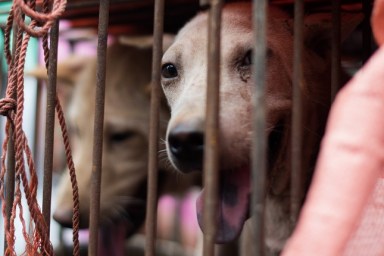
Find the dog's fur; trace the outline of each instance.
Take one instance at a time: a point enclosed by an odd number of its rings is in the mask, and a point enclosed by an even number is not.
[[[220,198],[217,221],[218,227],[217,242],[226,242],[238,236],[247,217],[250,188],[250,152],[252,136],[251,122],[254,81],[251,72],[250,52],[254,44],[253,40],[251,3],[233,3],[224,6],[222,15],[221,42],[220,107],[219,155],[220,166]],[[268,14],[267,41],[268,48],[266,102],[268,149],[268,175],[266,217],[266,243],[269,253],[278,253],[282,248],[292,229],[289,217],[290,193],[290,165],[293,47],[293,21],[291,16],[270,5]],[[171,117],[167,131],[167,152],[174,167],[184,172],[201,171],[201,149],[193,159],[191,145],[185,145],[188,156],[178,157],[176,153],[181,148],[180,143],[186,143],[186,137],[191,136],[189,143],[200,144],[195,134],[203,134],[205,116],[207,77],[207,20],[208,14],[205,12],[198,15],[180,30],[173,44],[163,56],[162,85],[171,110]],[[301,84],[303,117],[301,132],[303,140],[301,165],[305,173],[303,178],[307,187],[312,173],[330,103],[330,67],[329,63],[330,35],[330,21],[322,15],[306,17],[304,35],[305,39],[303,57],[304,78]],[[355,24],[351,21],[346,23],[342,30],[343,35],[349,34]],[[198,201],[198,218],[201,219],[203,195]],[[179,140],[175,144],[174,137]]]

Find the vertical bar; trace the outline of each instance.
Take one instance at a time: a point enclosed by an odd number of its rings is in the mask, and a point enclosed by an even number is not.
[[[43,95],[42,90],[42,84],[40,79],[37,79],[37,91],[35,108],[36,110],[36,117],[34,131],[35,131],[34,135],[34,139],[35,143],[33,148],[33,152],[35,152],[34,157],[34,161],[35,163],[39,163],[39,159],[42,154],[42,152],[40,152],[40,143],[38,142],[42,141],[42,133],[40,130],[41,124],[43,121],[42,112],[41,114],[42,106],[42,99]],[[40,165],[36,165],[36,169],[40,169]]]
[[[13,136],[14,131],[11,126],[9,129],[9,142],[7,150],[7,165],[6,186],[5,184],[6,192],[6,213],[9,221],[11,215],[12,207],[14,201],[15,181],[15,146]],[[16,51],[17,37],[20,36],[20,31],[16,23],[14,21],[13,28],[13,40],[12,44],[13,58],[17,55],[15,53]],[[4,231],[4,252],[6,251],[7,247],[6,233]],[[16,94],[11,97],[16,98]],[[8,226],[9,231],[10,226]]]
[[[372,11],[372,5],[371,1],[363,0],[362,1],[363,11],[364,15],[364,19],[362,24],[363,42],[363,48],[362,46],[363,52],[363,64],[368,60],[372,52],[372,32],[370,24],[370,19]]]
[[[219,163],[218,158],[219,140],[218,136],[219,124],[219,100],[220,72],[220,51],[221,47],[220,40],[222,0],[211,0],[209,13],[208,44],[208,54],[207,83],[206,111],[205,134],[204,163],[204,183],[205,193],[203,218],[205,230],[203,249],[203,256],[214,256],[214,244],[216,232],[216,212],[218,201],[218,178],[219,180],[218,167]]]
[[[48,238],[50,231],[51,199],[52,185],[53,152],[54,134],[55,113],[56,95],[57,60],[58,40],[59,21],[57,20],[51,30],[50,35],[50,41],[49,60],[48,73],[47,96],[46,120],[45,137],[44,160],[44,167],[43,190],[43,200],[42,205],[43,215],[47,225]]]
[[[15,146],[14,142],[13,135],[14,130],[10,126],[9,129],[9,134],[10,134],[7,151],[7,168],[5,192],[6,192],[6,211],[8,220],[10,219],[11,215],[12,207],[14,199],[15,183]],[[7,241],[4,235],[4,251],[4,253],[7,247]],[[8,224],[8,230],[6,231],[9,231],[10,226]],[[5,235],[6,233],[3,234]]]
[[[253,255],[258,255],[263,256],[265,253],[265,245],[264,241],[265,237],[265,227],[264,223],[265,215],[266,172],[266,140],[266,110],[265,106],[266,68],[266,55],[267,45],[266,34],[268,15],[267,0],[253,0],[253,21],[255,48],[253,58],[254,87],[253,110],[253,132],[251,156],[252,162],[252,184],[251,207],[251,214],[253,218],[253,228],[255,238],[253,250]]]
[[[146,227],[147,244],[145,254],[147,256],[154,256],[155,254],[156,221],[157,207],[157,193],[158,171],[159,125],[159,116],[161,88],[161,68],[162,48],[163,32],[164,10],[164,0],[155,0],[154,19],[154,41],[152,61],[152,76],[151,80],[152,88],[150,112],[149,148],[149,153],[147,193],[147,204]]]
[[[302,139],[301,135],[302,127],[302,100],[301,89],[303,85],[303,58],[302,54],[303,50],[303,22],[304,0],[295,0],[294,15],[294,38],[293,47],[294,51],[293,75],[293,90],[292,97],[293,95],[292,118],[291,143],[292,156],[291,154],[291,221],[293,225],[296,223],[298,217],[303,196],[303,187],[301,158],[302,156]]]
[[[98,233],[100,209],[100,200],[102,161],[103,137],[104,110],[105,96],[106,66],[106,60],[107,42],[108,30],[109,10],[110,0],[100,0],[99,11],[98,34],[97,61],[97,74],[95,102],[94,132],[93,143],[93,156],[92,165],[91,184],[90,188],[91,192],[90,203],[90,221],[89,225],[90,229],[89,242],[89,248],[88,255],[93,256],[98,256]]]
[[[332,0],[332,22],[333,26],[332,33],[332,44],[331,48],[332,52],[331,64],[332,68],[331,73],[331,101],[333,102],[334,99],[340,86],[341,61],[340,46],[340,42],[341,16],[341,5],[340,0]]]

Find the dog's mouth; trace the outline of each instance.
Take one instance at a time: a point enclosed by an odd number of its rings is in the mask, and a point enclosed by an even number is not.
[[[132,202],[125,206],[126,208],[120,215],[120,216],[113,219],[110,219],[108,225],[105,221],[100,229],[99,243],[100,251],[100,255],[105,256],[110,255],[121,256],[125,255],[124,252],[124,246],[126,238],[132,236],[141,226],[144,221],[145,215],[145,201],[139,200],[135,202]]]
[[[146,202],[143,200],[138,200],[134,202],[131,202],[123,207],[120,212],[118,212],[116,216],[111,217],[110,219],[103,222],[104,226],[119,226],[124,225],[126,229],[126,237],[128,237],[135,233],[141,226],[144,223],[146,211]]]
[[[134,193],[125,193],[122,191],[120,186],[115,190],[108,190],[109,194],[101,195],[105,202],[100,213],[100,221],[101,231],[116,228],[121,231],[115,233],[121,233],[126,238],[134,234],[143,224],[145,220],[146,210],[146,192],[147,188],[145,179],[139,183],[138,188]],[[120,226],[124,226],[124,232],[122,232]]]
[[[218,207],[216,210],[216,223],[217,227],[216,238],[216,243],[225,243],[233,240],[238,237],[249,214],[250,176],[249,166],[234,170],[221,172]],[[204,189],[197,199],[197,211],[198,221],[201,228],[204,232],[203,214],[204,202]]]
[[[218,205],[216,211],[216,227],[217,227],[215,239],[216,243],[225,243],[235,240],[240,234],[245,222],[249,217],[249,213],[251,186],[250,166],[249,163],[238,169],[228,170],[220,170],[220,175],[219,194]],[[275,127],[275,129],[268,134],[268,165],[269,169],[273,168],[278,160],[280,149],[283,145],[282,144],[284,134],[283,130],[284,124],[279,122]],[[203,213],[205,194],[203,189],[197,200],[197,216],[200,227],[204,232]],[[268,175],[270,180],[271,173],[269,173]]]
[[[121,256],[125,255],[124,252],[124,244],[128,231],[129,233],[129,228],[124,225],[124,222],[123,224],[103,227],[102,226],[99,235],[99,247],[100,255],[103,256],[113,255],[116,256]]]
[[[104,256],[114,255],[115,256],[121,256],[125,255],[124,251],[126,238],[134,234],[143,224],[145,216],[146,204],[144,200],[139,199],[119,207],[120,211],[117,215],[106,214],[102,212],[100,214],[100,226],[98,235],[99,237],[99,255]],[[80,245],[86,247],[89,243],[89,224],[89,218],[83,218],[80,222],[81,231],[79,237]],[[64,236],[64,246],[72,246],[71,235],[67,236]],[[72,225],[67,224],[61,226],[68,228],[72,228]],[[80,219],[82,216],[80,213]]]
[[[111,216],[107,217],[101,219],[101,224],[99,236],[99,245],[101,253],[100,255],[105,256],[110,255],[121,256],[125,255],[124,252],[124,242],[126,238],[132,236],[142,225],[145,219],[146,207],[145,201],[137,199],[138,200],[133,201],[121,208],[121,210],[115,216]]]

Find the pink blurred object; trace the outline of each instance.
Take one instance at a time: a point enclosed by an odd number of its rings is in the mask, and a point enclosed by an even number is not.
[[[181,213],[181,220],[182,224],[180,228],[181,229],[182,243],[184,246],[192,250],[196,247],[197,243],[198,235],[200,230],[197,219],[196,212],[196,201],[201,191],[201,188],[192,188],[187,194],[184,199],[182,203],[180,211]]]
[[[175,225],[177,217],[178,206],[180,203],[180,199],[168,194],[167,194],[160,197],[158,202],[157,219],[157,234],[158,238],[163,239],[172,239],[174,236]]]
[[[326,134],[323,140],[314,178],[297,226],[282,255],[287,256],[298,256],[321,255],[325,256],[360,255],[368,256],[379,255],[384,255],[384,181],[383,176],[384,156],[384,47],[382,45],[366,64],[342,90],[338,95],[332,108],[328,122]],[[373,11],[372,24],[376,40],[381,46],[384,42],[384,0],[376,0]]]
[[[188,250],[193,250],[196,245],[199,232],[199,228],[196,215],[196,200],[200,192],[200,188],[191,188],[186,194],[181,197],[176,197],[172,195],[164,195],[160,197],[158,205],[157,234],[160,239],[171,240],[177,238],[183,247]]]

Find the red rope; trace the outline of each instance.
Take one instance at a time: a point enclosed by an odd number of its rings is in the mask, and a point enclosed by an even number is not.
[[[7,248],[4,255],[17,255],[14,248],[15,242],[15,229],[14,224],[17,208],[19,212],[19,218],[22,224],[22,233],[26,243],[25,254],[30,255],[53,255],[53,249],[48,236],[47,226],[41,210],[36,198],[37,194],[38,180],[32,154],[22,126],[24,107],[24,67],[27,48],[30,37],[43,37],[43,47],[46,64],[48,67],[48,32],[54,23],[65,10],[66,0],[53,0],[52,11],[49,11],[49,0],[43,0],[43,13],[37,12],[35,0],[14,0],[6,25],[4,42],[5,54],[9,68],[8,77],[8,85],[5,98],[0,100],[0,114],[6,116],[7,120],[5,132],[6,136],[2,147],[0,181],[0,198],[2,202],[2,212],[4,219],[4,227],[6,234]],[[74,207],[73,224],[73,234],[74,250],[73,255],[79,255],[78,231],[79,227],[79,198],[75,171],[63,112],[59,101],[56,95],[56,110],[63,135],[66,156],[72,182]],[[7,149],[11,135],[15,143],[15,195],[9,220],[6,211],[6,203],[4,193],[4,178],[7,172],[6,165]],[[23,215],[21,184],[23,188],[31,218],[32,236],[28,233]],[[20,27],[17,34],[14,55],[10,52],[11,30],[14,22]],[[25,24],[25,16],[29,16],[32,20],[29,24]],[[30,170],[28,176],[26,170]]]
[[[64,144],[67,163],[70,174],[70,178],[72,186],[74,210],[73,219],[72,217],[73,239],[74,246],[73,251],[73,255],[80,255],[80,247],[78,238],[79,228],[80,217],[79,208],[80,203],[79,202],[79,195],[76,177],[75,167],[73,162],[68,134],[65,123],[64,115],[58,98],[56,95],[56,110],[58,117],[59,122],[62,130]]]

